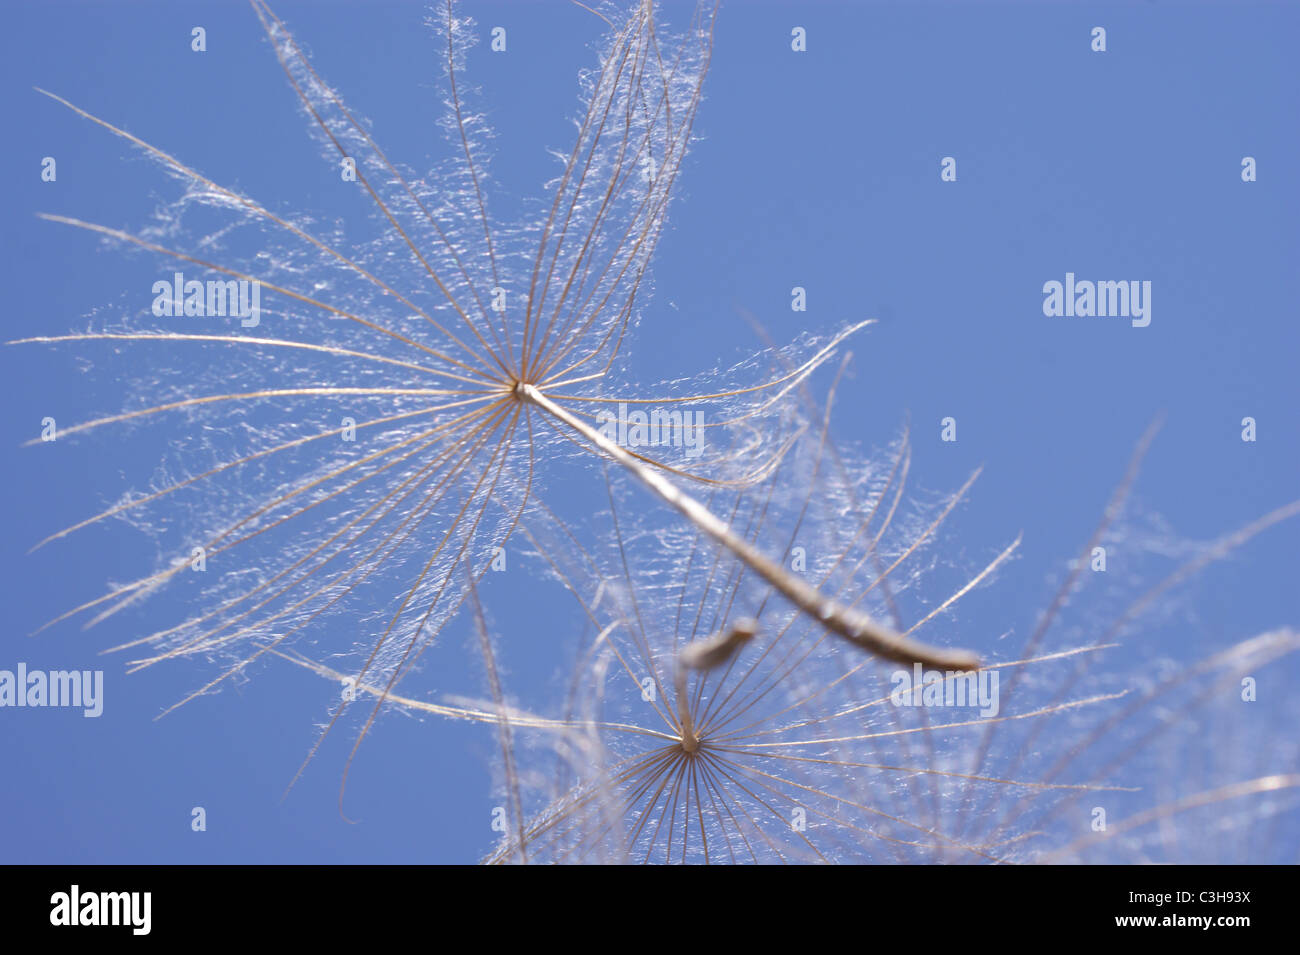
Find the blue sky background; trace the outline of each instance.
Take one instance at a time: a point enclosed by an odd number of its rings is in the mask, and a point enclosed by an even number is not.
[[[1202,541],[1247,522],[1300,493],[1300,410],[1295,265],[1300,259],[1300,92],[1293,50],[1300,4],[1111,4],[751,3],[724,1],[697,134],[655,263],[655,292],[638,337],[640,360],[656,379],[694,372],[753,347],[740,308],[752,312],[778,341],[873,316],[881,322],[854,341],[855,372],[838,397],[838,433],[869,445],[886,443],[910,415],[920,482],[951,490],[981,463],[986,470],[948,533],[955,546],[980,555],[1024,529],[1024,552],[962,622],[984,633],[1024,627],[1096,520],[1137,438],[1157,411],[1169,415],[1138,485],[1141,499],[1181,535]],[[312,675],[282,668],[154,722],[157,713],[204,680],[201,666],[166,666],[130,676],[97,649],[132,638],[126,622],[83,633],[74,622],[29,640],[25,635],[89,588],[149,562],[148,544],[117,532],[91,533],[27,555],[29,546],[120,493],[119,471],[141,448],[109,439],[24,448],[46,414],[70,423],[117,408],[121,396],[84,388],[72,350],[0,349],[5,501],[0,577],[5,609],[0,668],[104,668],[106,713],[93,721],[72,710],[0,710],[0,862],[270,862],[471,861],[489,848],[493,738],[478,729],[410,719],[387,719],[351,773],[348,825],[337,812],[338,777],[350,740],[334,739],[286,801],[279,797],[311,743],[333,691]],[[31,90],[40,85],[114,122],[245,193],[328,215],[339,200],[296,169],[322,161],[252,11],[242,3],[6,3],[3,35],[5,338],[69,332],[100,308],[120,307],[158,264],[101,250],[93,238],[34,218],[42,210],[136,230],[171,185],[110,135]],[[561,3],[471,4],[481,29],[507,27],[508,53],[472,52],[469,68],[493,127],[497,192],[533,193],[554,169],[544,147],[568,148],[579,69],[593,65],[599,22],[576,5]],[[444,148],[435,130],[437,57],[419,3],[283,3],[274,6],[389,154],[415,165]],[[1183,650],[1211,649],[1282,624],[1300,624],[1295,578],[1300,532],[1286,525],[1259,539],[1199,591]],[[545,680],[559,663],[567,599],[518,574],[518,596],[493,610],[506,667]],[[1082,278],[1151,280],[1152,324],[1141,330],[1120,319],[1044,317],[1041,285],[1070,271]],[[957,417],[958,442],[939,442],[939,419]],[[40,182],[40,158],[58,158],[58,183]],[[189,51],[191,26],[207,28],[208,53]],[[809,312],[790,312],[793,285],[808,288]],[[941,157],[957,157],[958,182],[940,182]],[[208,832],[190,831],[190,807],[207,808]],[[1108,29],[1108,52],[1089,50],[1091,27]],[[1257,158],[1259,182],[1241,182],[1241,157]],[[790,52],[793,25],[808,29],[808,52]],[[1244,415],[1257,418],[1258,442],[1239,440]]]

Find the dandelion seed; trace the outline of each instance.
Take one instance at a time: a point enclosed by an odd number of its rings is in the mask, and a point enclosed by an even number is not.
[[[457,568],[486,572],[481,553],[510,539],[533,496],[538,458],[555,456],[536,431],[548,425],[592,456],[610,457],[821,624],[876,654],[970,668],[974,658],[909,641],[782,570],[679,486],[737,487],[759,480],[784,453],[771,437],[793,390],[826,361],[851,329],[817,345],[785,374],[706,393],[619,394],[616,371],[688,145],[711,53],[712,12],[702,4],[678,37],[663,29],[649,0],[611,24],[599,69],[583,77],[585,112],[541,220],[510,229],[491,214],[478,116],[468,106],[463,76],[474,25],[443,2],[429,22],[439,36],[447,91],[446,127],[456,156],[433,186],[394,163],[311,63],[283,22],[263,0],[251,3],[287,81],[328,159],[347,161],[374,213],[372,238],[350,242],[214,181],[185,161],[52,93],[41,92],[139,150],[186,189],[152,229],[136,233],[66,216],[43,218],[266,293],[277,303],[264,310],[276,334],[181,334],[134,316],[120,328],[21,340],[54,344],[85,343],[203,355],[204,373],[154,389],[171,397],[65,428],[70,437],[181,416],[212,440],[203,466],[182,458],[182,473],[49,536],[43,545],[112,518],[154,525],[175,515],[181,493],[200,501],[201,526],[171,543],[175,554],[197,547],[220,572],[194,581],[179,557],[55,618],[89,615],[93,625],[167,586],[186,589],[198,610],[190,619],[124,645],[151,648],[132,665],[147,666],[185,656],[223,657],[226,669],[194,695],[208,691],[336,614],[364,612],[376,635],[348,670],[392,690],[414,667],[469,592]],[[652,401],[664,405],[707,405],[722,412],[708,427],[749,435],[709,463],[678,465],[618,446],[592,428],[592,407]],[[364,446],[330,442],[341,433],[366,435]],[[232,389],[225,382],[246,376],[266,384]],[[381,697],[359,731],[358,745],[380,710]],[[369,602],[378,587],[386,599],[378,611]]]
[[[989,661],[981,673],[1002,675],[997,714],[943,708],[963,673],[936,674],[917,686],[927,705],[903,707],[881,660],[845,658],[809,621],[771,606],[771,589],[755,585],[746,567],[718,558],[698,565],[694,545],[675,563],[658,563],[612,500],[614,567],[603,571],[600,555],[552,560],[557,577],[578,597],[598,636],[587,656],[587,705],[567,705],[564,717],[528,723],[561,741],[560,781],[521,835],[489,855],[490,862],[523,861],[604,862],[1033,862],[1106,852],[1107,841],[1197,809],[1294,790],[1285,757],[1261,761],[1272,771],[1122,815],[1141,800],[1153,775],[1142,767],[1166,736],[1208,699],[1300,650],[1290,631],[1244,641],[1142,689],[1127,672],[1084,681],[1160,593],[1294,512],[1281,508],[1185,562],[1095,633],[1092,642],[1045,646],[1065,599],[1058,593],[1016,657]],[[820,439],[813,455],[790,455],[772,482],[743,493],[730,513],[732,526],[754,538],[821,528],[834,541],[818,571],[829,590],[876,591],[904,634],[902,595],[923,583],[921,571],[905,572],[934,526],[921,519],[885,534],[901,489],[905,443],[888,469],[867,480]],[[913,626],[932,624],[991,576],[1016,548],[1014,542]],[[1093,540],[1117,521],[1153,432],[1143,438]],[[1094,838],[1078,836],[1081,810],[1104,801],[1122,822]],[[602,608],[583,601],[581,579],[601,581]],[[867,490],[845,522],[841,505],[855,488]],[[793,502],[778,489],[803,488]],[[524,533],[546,540],[530,521]],[[571,547],[538,545],[559,555]]]

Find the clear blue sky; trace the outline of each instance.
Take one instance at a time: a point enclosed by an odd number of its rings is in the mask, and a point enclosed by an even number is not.
[[[1300,344],[1294,283],[1300,252],[1300,105],[1294,51],[1300,4],[768,3],[732,2],[723,4],[698,132],[655,264],[655,294],[642,321],[640,360],[656,379],[693,372],[747,349],[746,308],[779,340],[873,316],[881,322],[855,340],[856,372],[838,397],[840,435],[869,445],[887,442],[910,415],[920,482],[951,490],[981,463],[986,470],[950,532],[955,545],[979,556],[1024,529],[1024,552],[964,622],[979,632],[1024,631],[1053,579],[1088,534],[1140,433],[1159,410],[1169,417],[1144,470],[1140,498],[1184,538],[1210,539],[1300,495]],[[399,718],[384,721],[353,770],[345,824],[334,801],[348,741],[335,739],[285,802],[279,796],[310,745],[333,692],[313,676],[280,668],[154,722],[155,714],[204,681],[200,665],[165,666],[131,676],[97,650],[134,636],[125,622],[83,633],[74,622],[30,640],[26,634],[80,596],[149,562],[149,544],[122,531],[90,533],[27,556],[27,547],[121,493],[119,468],[147,450],[112,439],[19,449],[47,414],[70,423],[114,410],[123,396],[84,388],[73,350],[0,350],[5,503],[0,569],[6,620],[0,635],[0,668],[104,668],[105,715],[90,721],[75,711],[0,710],[0,862],[470,861],[490,847],[492,737],[476,729]],[[251,9],[239,3],[50,3],[7,4],[3,35],[5,338],[70,332],[101,308],[120,309],[140,277],[169,269],[34,217],[41,210],[138,230],[172,184],[111,136],[31,90],[42,86],[166,149],[219,182],[329,218],[338,198],[295,170],[321,159]],[[568,148],[579,69],[592,66],[599,22],[573,4],[470,4],[481,28],[507,27],[508,53],[472,52],[469,69],[496,132],[494,172],[501,189],[527,195],[554,169],[544,148]],[[418,3],[283,3],[274,6],[390,155],[416,165],[443,147],[436,135],[437,58]],[[1295,578],[1300,532],[1285,526],[1258,540],[1193,597],[1195,621],[1169,649],[1182,659],[1300,618]],[[567,598],[521,579],[528,600],[504,601],[494,614],[505,662],[521,680],[548,680],[560,665]],[[1070,273],[1097,280],[1148,279],[1154,288],[1151,326],[1137,329],[1121,318],[1046,318],[1041,287]],[[958,442],[939,442],[939,420],[957,417]],[[58,182],[40,182],[41,157],[58,158]],[[207,808],[208,832],[190,832],[190,807]],[[793,285],[808,289],[809,311],[790,312]],[[791,26],[807,28],[808,52],[790,51]],[[207,53],[189,51],[193,25],[207,28]],[[958,182],[940,182],[942,157],[956,157]],[[1107,28],[1107,53],[1089,50],[1092,27]],[[1240,441],[1242,417],[1257,419],[1258,442]],[[1256,157],[1258,182],[1241,182],[1242,157]],[[159,620],[184,613],[160,596]]]

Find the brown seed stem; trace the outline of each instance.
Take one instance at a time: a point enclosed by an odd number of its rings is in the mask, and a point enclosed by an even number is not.
[[[514,389],[518,397],[532,404],[575,431],[629,471],[664,501],[676,509],[704,533],[731,552],[793,603],[796,607],[831,631],[879,657],[900,663],[924,665],[947,670],[973,670],[979,667],[978,657],[968,651],[937,648],[905,637],[876,622],[866,614],[843,605],[788,572],[730,529],[726,523],[663,475],[642,463],[620,446],[549,399],[532,384],[521,382]]]

